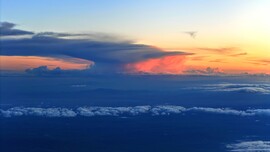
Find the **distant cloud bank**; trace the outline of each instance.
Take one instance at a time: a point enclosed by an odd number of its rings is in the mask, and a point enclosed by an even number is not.
[[[270,94],[270,84],[237,84],[223,83],[219,83],[221,84],[207,85],[196,89],[200,89],[210,91],[215,91],[228,92],[232,92],[249,93],[255,93],[266,94]]]
[[[169,105],[151,106],[147,105],[145,106],[123,107],[79,107],[74,109],[70,108],[64,108],[60,107],[54,108],[50,108],[28,107],[16,107],[4,110],[5,109],[0,109],[0,114],[2,117],[25,116],[31,116],[54,117],[70,117],[83,116],[87,117],[100,116],[129,116],[148,115],[157,116],[177,114],[197,112],[195,113],[201,113],[199,112],[206,113],[219,114],[239,116],[270,116],[270,109],[255,109],[239,110],[227,108],[221,108],[199,107],[195,107],[187,108],[180,106],[173,105]]]
[[[183,72],[186,74],[195,75],[225,75],[225,73],[221,70],[218,68],[214,68],[208,67],[205,69],[189,69]]]

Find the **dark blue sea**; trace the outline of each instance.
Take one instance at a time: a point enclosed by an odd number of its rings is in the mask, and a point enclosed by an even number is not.
[[[65,77],[61,78],[48,77],[36,78],[13,76],[15,77],[2,77],[1,88],[0,151],[7,152],[149,152],[202,152],[235,151],[261,151],[266,152],[270,151],[270,82],[268,77],[207,77],[137,76],[108,78],[104,77],[82,78],[78,79]]]

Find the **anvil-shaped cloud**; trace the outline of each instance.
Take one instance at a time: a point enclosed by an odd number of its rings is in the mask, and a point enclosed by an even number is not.
[[[171,66],[171,60],[164,60],[168,57],[171,58],[180,57],[176,60],[183,60],[183,56],[187,55],[187,53],[181,52],[167,52],[161,49],[152,46],[141,44],[137,44],[131,41],[118,40],[120,38],[109,35],[101,34],[81,34],[59,33],[49,32],[32,34],[33,32],[26,31],[22,34],[29,34],[32,36],[28,38],[18,38],[20,39],[9,38],[10,34],[5,34],[17,31],[24,31],[22,30],[13,29],[15,24],[5,22],[5,24],[1,23],[1,31],[6,31],[1,33],[2,36],[1,41],[1,51],[0,55],[11,56],[35,56],[60,58],[68,60],[68,57],[83,59],[91,61],[95,63],[93,71],[108,72],[127,72],[126,65],[137,64],[133,70],[154,73],[169,73],[165,70],[174,71],[181,71],[181,69],[171,69],[174,68],[179,68],[182,66]],[[151,62],[161,59],[160,65],[155,65],[161,70],[148,70],[138,69],[138,63],[147,62]],[[182,62],[178,62],[176,63],[182,64]],[[14,26],[8,26],[12,24]]]

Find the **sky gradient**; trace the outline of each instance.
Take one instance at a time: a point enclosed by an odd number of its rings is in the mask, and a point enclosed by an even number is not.
[[[8,22],[16,24],[10,29],[18,29],[34,33],[34,37],[42,32],[67,33],[74,35],[65,36],[64,40],[69,39],[75,40],[84,36],[85,39],[89,39],[89,34],[92,42],[110,43],[119,50],[123,50],[137,47],[133,53],[111,53],[107,48],[101,48],[106,50],[106,55],[101,53],[97,58],[95,54],[83,54],[84,58],[77,54],[64,53],[60,54],[51,53],[43,55],[45,50],[39,53],[30,52],[25,54],[17,53],[5,53],[11,47],[5,47],[7,36],[11,45],[11,39],[18,39],[18,35],[12,37],[1,34],[1,43],[3,44],[1,57],[1,70],[16,70],[23,71],[28,68],[35,68],[41,66],[47,66],[51,69],[58,67],[65,69],[84,69],[89,64],[94,65],[104,71],[108,70],[108,64],[110,65],[109,69],[118,69],[113,71],[128,73],[172,74],[198,74],[207,73],[207,66],[215,73],[223,73],[236,74],[248,72],[249,73],[270,73],[270,46],[269,42],[270,34],[270,22],[268,14],[270,14],[270,3],[268,0],[248,1],[236,0],[219,1],[209,0],[205,1],[201,0],[182,1],[174,0],[165,1],[159,0],[139,1],[127,1],[121,0],[111,1],[80,1],[80,4],[74,0],[62,1],[36,1],[32,0],[24,1],[15,0],[11,1],[5,0],[1,0],[1,22]],[[61,40],[63,37],[43,33],[43,36],[55,37]],[[133,58],[133,54],[139,54],[144,51],[143,57]],[[185,32],[193,31],[197,32],[194,38]],[[95,47],[90,48],[86,45],[88,51],[96,50]],[[20,46],[20,50],[25,50],[27,46]],[[119,60],[121,57],[131,62]],[[156,50],[158,54],[152,55]],[[40,45],[46,42],[40,41]],[[50,47],[47,49],[58,49]],[[81,50],[86,49],[80,46]],[[86,59],[85,55],[90,55]],[[5,26],[1,25],[1,29]],[[70,46],[72,50],[74,46]],[[147,50],[151,47],[151,51]],[[127,48],[126,45],[131,45]],[[64,48],[69,46],[62,46]]]
[[[0,0],[0,151],[7,152],[63,152],[212,152],[256,152],[261,151],[270,152],[270,16],[270,0]]]

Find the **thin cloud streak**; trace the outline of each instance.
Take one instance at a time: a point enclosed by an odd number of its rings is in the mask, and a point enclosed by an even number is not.
[[[242,53],[232,54],[228,56],[235,57],[244,56],[248,54],[249,53],[244,52]]]
[[[229,144],[226,146],[229,151],[246,152],[270,152],[270,141],[267,141],[257,140],[255,141],[241,141],[236,143],[230,144]]]

